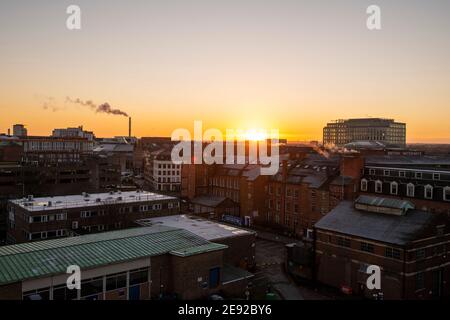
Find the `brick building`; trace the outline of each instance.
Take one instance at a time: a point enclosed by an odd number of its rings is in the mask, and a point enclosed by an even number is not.
[[[373,156],[371,157],[366,157],[364,166],[360,169],[363,173],[359,185],[359,191],[363,194],[368,194],[407,200],[413,202],[417,208],[424,211],[450,213],[450,157],[446,156],[418,156],[414,157],[410,156]]]
[[[179,214],[179,202],[177,198],[152,193],[144,191],[137,191],[121,192],[115,192],[91,194],[87,193],[76,195],[33,198],[33,196],[8,201],[8,220],[7,243],[19,243],[50,238],[63,237],[70,235],[105,231],[130,227],[135,225],[135,220],[157,215]]]
[[[0,248],[0,299],[31,300],[132,300],[155,299],[169,297],[189,300],[205,298],[214,293],[220,293],[225,296],[244,297],[244,291],[251,274],[243,270],[225,265],[223,261],[223,252],[228,246],[212,242],[185,230],[161,226],[154,226],[116,231],[70,238],[43,241],[37,244],[19,244]],[[73,265],[79,266],[81,271],[81,290],[68,290],[66,283],[68,277],[67,268]]]
[[[265,193],[265,213],[259,221],[261,224],[301,236],[307,237],[311,235],[313,226],[321,217],[329,212],[334,205],[333,197],[340,197],[341,189],[338,184],[336,194],[333,194],[332,183],[339,183],[335,180],[339,174],[339,162],[335,159],[326,159],[313,157],[299,161],[284,161],[279,171],[276,175],[269,177]]]
[[[413,203],[394,199],[360,196],[355,202],[343,201],[315,225],[315,273],[317,281],[336,288],[343,289],[354,294],[369,297],[382,294],[385,299],[426,299],[450,297],[450,228],[448,216],[416,210]],[[381,269],[381,290],[369,290],[366,286],[368,265],[378,265]]]

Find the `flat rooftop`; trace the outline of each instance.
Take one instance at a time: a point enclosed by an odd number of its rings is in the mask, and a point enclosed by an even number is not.
[[[11,202],[16,204],[29,211],[35,211],[52,210],[68,208],[84,207],[97,206],[106,204],[129,203],[136,203],[150,201],[175,200],[178,198],[146,191],[134,191],[129,191],[87,194],[82,194],[62,196],[46,197],[42,197],[34,198],[30,201],[26,198],[11,200]]]
[[[137,223],[144,226],[154,226],[159,225],[176,228],[183,229],[193,233],[209,241],[212,241],[220,239],[245,235],[254,234],[254,232],[216,222],[190,215],[174,215],[170,216],[158,217],[138,220]]]

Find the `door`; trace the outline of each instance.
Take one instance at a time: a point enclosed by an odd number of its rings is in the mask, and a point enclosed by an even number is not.
[[[139,300],[140,298],[140,285],[134,285],[136,286],[131,286],[129,289],[129,300]]]
[[[438,299],[441,298],[442,294],[442,269],[440,270],[433,271],[432,278],[432,291],[433,297],[434,299]]]
[[[212,289],[218,287],[220,278],[220,268],[217,267],[217,268],[210,269],[209,276],[209,287]]]

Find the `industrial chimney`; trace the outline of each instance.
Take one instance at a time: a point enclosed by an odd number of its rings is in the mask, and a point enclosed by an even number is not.
[[[129,133],[128,135],[131,139],[131,117],[129,117],[129,131],[128,129]]]

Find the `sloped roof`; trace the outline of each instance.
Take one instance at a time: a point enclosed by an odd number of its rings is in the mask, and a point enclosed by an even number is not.
[[[185,230],[163,226],[148,227],[128,229],[82,236],[20,244],[0,247],[0,284],[12,283],[23,280],[65,273],[68,266],[77,264],[82,270],[147,257],[169,253],[178,255],[183,252],[187,255],[216,250],[225,249],[227,246],[210,242],[192,233]]]
[[[316,223],[315,226],[318,229],[336,232],[345,235],[353,236],[398,245],[405,245],[419,238],[422,230],[433,223],[434,216],[431,213],[417,210],[409,210],[406,215],[400,216],[369,212],[356,209],[351,201],[342,201],[339,205]]]

